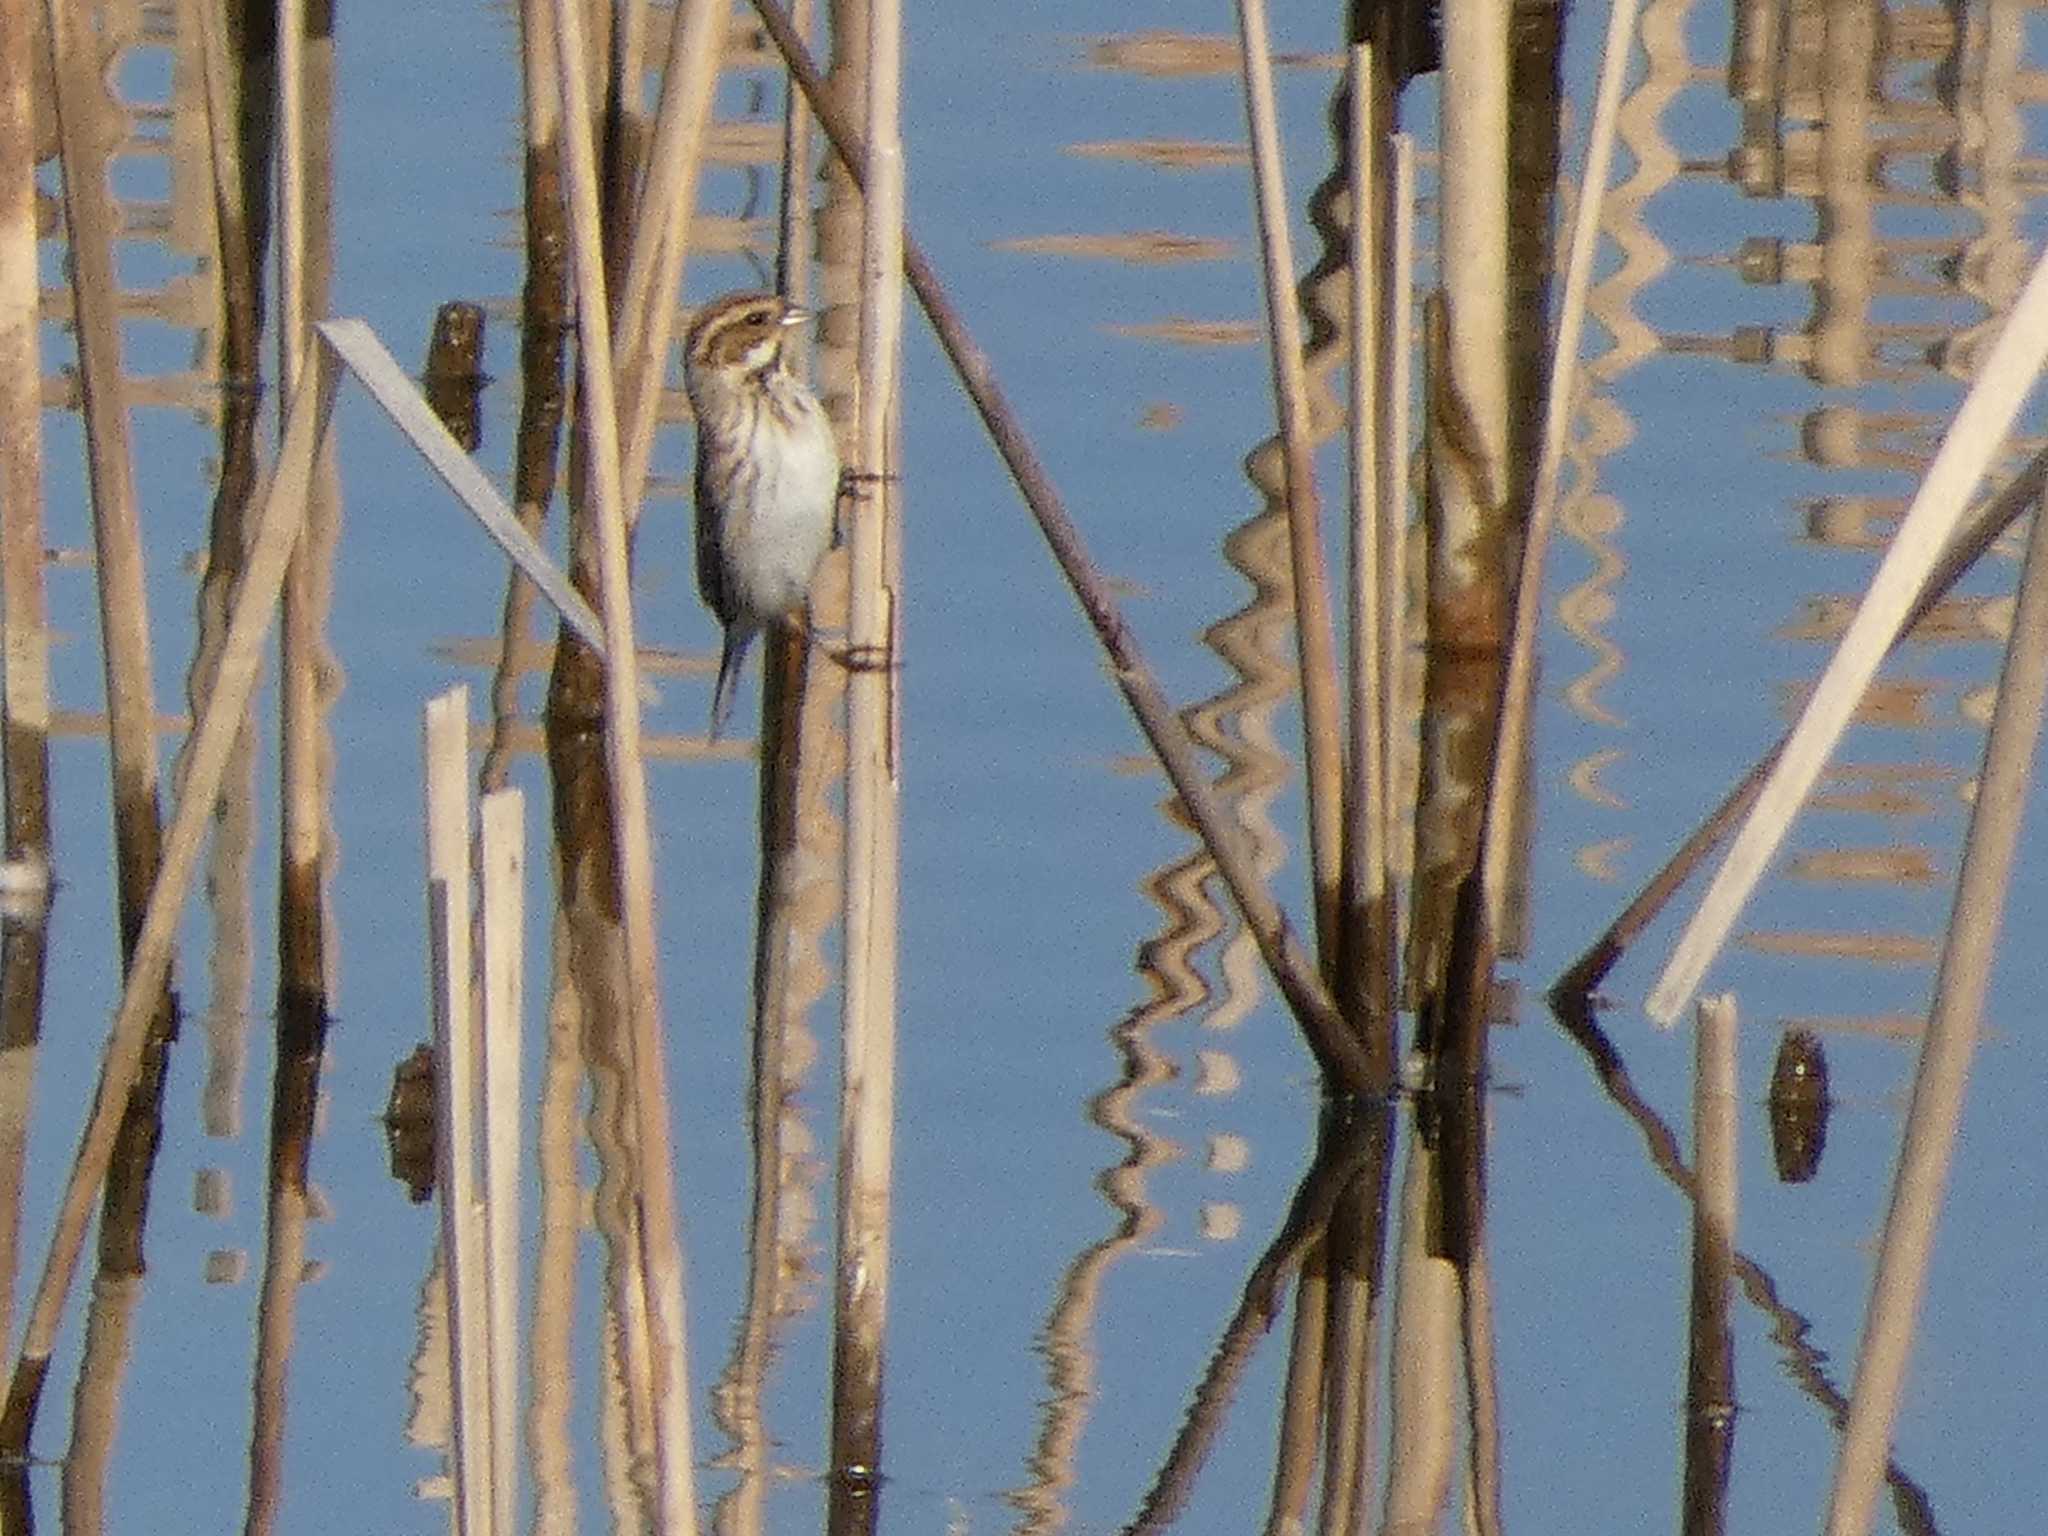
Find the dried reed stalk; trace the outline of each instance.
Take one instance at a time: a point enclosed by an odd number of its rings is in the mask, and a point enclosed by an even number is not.
[[[98,58],[100,43],[90,15],[77,5],[53,4],[48,10],[63,177],[63,198],[92,506],[96,578],[107,705],[122,955],[128,962],[159,865],[161,829],[158,806],[150,629],[132,441],[123,374],[119,279],[112,253],[119,227],[108,182],[110,153],[118,130],[106,120],[108,86]]]
[[[325,1010],[328,991],[327,921],[323,873],[326,814],[322,767],[321,692],[325,572],[321,512],[322,473],[317,460],[304,536],[296,542],[281,601],[279,683],[280,874],[278,949],[280,1006]],[[276,53],[278,322],[279,376],[287,398],[302,377],[311,341],[312,299],[309,288],[306,0],[278,0]]]
[[[485,1288],[488,1251],[476,1184],[476,1107],[479,1095],[479,1037],[472,981],[470,810],[468,779],[468,690],[458,686],[428,702],[423,723],[430,996],[437,1066],[436,1174],[440,1197],[443,1272],[447,1287],[456,1521],[458,1536],[487,1536],[495,1531],[494,1467],[488,1310]]]
[[[849,678],[841,1122],[831,1437],[834,1505],[841,1503],[851,1475],[880,1466],[883,1356],[888,1302],[900,861],[900,788],[893,732],[900,676],[895,640],[899,628],[900,560],[892,564],[890,526],[897,513],[891,449],[902,319],[903,163],[900,141],[901,11],[899,0],[867,0],[866,144],[859,350],[858,469],[882,474],[855,498],[849,533]]]
[[[30,0],[0,0],[0,774],[4,774],[5,856],[27,872],[48,872],[50,861],[50,641],[43,573],[44,552],[38,263],[35,206]],[[0,1342],[12,1337],[31,1099],[43,1002],[47,931],[41,925],[9,926],[0,936]]]
[[[2009,429],[2048,359],[2048,254],[2043,254],[1945,435],[1862,602],[1760,791],[1755,805],[1676,947],[1648,1001],[1648,1012],[1660,1025],[1671,1025],[1718,951],[1836,745],[1960,518],[1975,487],[2002,448]]]
[[[1860,1346],[1847,1419],[1824,1524],[1828,1536],[1861,1536],[1871,1525],[1914,1334],[2002,920],[2048,692],[2048,504],[2035,510],[1941,962],[1915,1080]]]
[[[0,646],[0,708],[3,712],[7,856],[30,854],[47,861],[49,850],[49,639],[43,572],[44,557],[41,413],[40,303],[36,231],[29,0],[0,0],[0,512],[0,625],[4,625],[4,646]],[[0,1285],[0,1339],[7,1337],[11,1295]]]
[[[1523,538],[1523,551],[1516,589],[1511,647],[1496,735],[1495,768],[1488,796],[1483,874],[1489,931],[1502,932],[1506,884],[1515,840],[1507,835],[1521,794],[1521,772],[1527,756],[1547,545],[1555,519],[1565,442],[1570,425],[1585,311],[1617,130],[1620,103],[1640,0],[1613,0],[1567,261],[1565,287],[1553,338],[1541,450]]]
[[[334,397],[335,371],[323,362],[303,380],[291,403],[287,433],[274,478],[259,498],[246,573],[237,591],[215,685],[193,736],[187,772],[129,965],[121,1001],[104,1055],[93,1107],[57,1210],[49,1251],[31,1308],[0,1420],[0,1444],[24,1449],[72,1274],[83,1243],[95,1192],[104,1177],[153,1014],[168,975],[172,943],[227,764],[261,665],[263,641],[301,523],[313,462],[328,429]]]
[[[673,1536],[694,1536],[696,1517],[682,1262],[676,1220],[666,1071],[660,1018],[647,790],[641,754],[638,672],[634,647],[630,579],[595,161],[590,139],[591,114],[582,60],[585,56],[579,0],[555,0],[557,51],[568,166],[584,419],[590,445],[588,488],[599,536],[603,616],[608,649],[605,672],[607,765],[612,786],[627,977],[627,1005],[641,1180],[639,1192],[643,1287],[655,1412],[661,1526]]]
[[[1338,675],[1317,491],[1287,198],[1274,99],[1272,63],[1264,0],[1238,0],[1244,93],[1251,146],[1274,389],[1284,448],[1297,651],[1302,687],[1310,861],[1315,897],[1316,937],[1324,975],[1334,974],[1338,942],[1344,763]]]
[[[601,657],[607,654],[605,627],[569,581],[511,511],[489,479],[446,430],[401,367],[365,323],[355,318],[322,322],[314,327],[333,356],[365,387],[387,418],[413,445],[436,474],[520,570],[541,590],[577,635]]]
[[[618,390],[623,438],[622,488],[629,527],[637,522],[655,435],[665,365],[675,320],[705,134],[711,118],[716,85],[731,17],[731,0],[681,0],[670,17],[671,34],[646,179],[634,218],[623,290],[616,307]]]
[[[1383,734],[1381,780],[1385,802],[1386,854],[1391,892],[1397,873],[1412,866],[1413,825],[1402,787],[1406,759],[1399,744],[1413,735],[1407,687],[1411,433],[1414,287],[1416,237],[1415,146],[1412,134],[1394,134],[1388,334],[1382,356],[1385,375],[1384,437],[1377,456],[1382,481],[1379,502],[1386,538],[1381,607],[1387,727]]]
[[[777,291],[796,304],[804,304],[809,293],[814,219],[812,210],[813,158],[813,128],[810,114],[801,91],[789,89],[784,104],[783,172],[779,189]],[[797,36],[808,37],[812,27],[813,0],[792,0],[790,19]]]
[[[994,377],[993,369],[907,230],[904,245],[905,276],[1110,659],[1113,675],[1205,845],[1331,1085],[1337,1092],[1369,1092],[1370,1069],[1283,912],[1262,883],[1240,830],[1214,798],[1190,738],[1126,626],[1108,584],[1101,578],[1034,448]],[[777,0],[752,1],[839,157],[857,183],[864,177],[864,150],[845,115],[833,100]]]
[[[1789,732],[1747,771],[1598,938],[1556,980],[1549,991],[1553,1000],[1587,998],[1705,857],[1748,810],[1789,740]],[[1896,647],[2048,486],[2048,448],[2037,454],[1999,493],[1978,510],[1948,544],[1892,644]]]
[[[518,1424],[518,1304],[524,941],[524,798],[519,790],[505,788],[480,800],[481,975],[486,1247],[489,1261],[485,1276],[488,1308],[491,1479],[494,1529],[508,1533],[516,1531],[520,1434]]]
[[[1373,61],[1371,45],[1358,44],[1349,51],[1349,194],[1351,203],[1349,468],[1350,472],[1349,663],[1351,688],[1343,854],[1345,925],[1339,955],[1345,974],[1339,995],[1367,1000],[1369,1019],[1355,1020],[1366,1032],[1369,1053],[1383,1063],[1383,1080],[1391,1081],[1393,953],[1388,909],[1387,730],[1386,508],[1382,499],[1379,322],[1384,244],[1377,218],[1373,117]]]

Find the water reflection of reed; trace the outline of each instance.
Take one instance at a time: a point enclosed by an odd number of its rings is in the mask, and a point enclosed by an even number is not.
[[[1698,1184],[1672,1129],[1636,1088],[1621,1054],[1584,1003],[1571,1004],[1554,1000],[1556,1021],[1587,1056],[1589,1065],[1614,1105],[1638,1127],[1653,1167],[1691,1202],[1699,1201]],[[1760,1263],[1738,1250],[1732,1255],[1732,1272],[1746,1299],[1766,1317],[1786,1375],[1821,1408],[1838,1431],[1846,1421],[1849,1401],[1827,1372],[1827,1353],[1809,1341],[1810,1319],[1783,1299],[1774,1276]],[[1885,1474],[1901,1529],[1916,1536],[1931,1536],[1939,1529],[1929,1496],[1895,1459],[1886,1463]]]

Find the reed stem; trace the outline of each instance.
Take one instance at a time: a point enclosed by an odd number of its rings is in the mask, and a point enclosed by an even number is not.
[[[1953,908],[1920,1055],[1888,1212],[1866,1313],[1849,1407],[1824,1526],[1827,1536],[1861,1536],[1871,1525],[1922,1300],[2002,921],[2048,693],[2048,504],[2035,508],[1994,711],[1986,741]]]
[[[1324,976],[1335,974],[1338,943],[1344,771],[1336,654],[1317,491],[1287,195],[1274,99],[1272,63],[1264,0],[1240,0],[1237,6],[1248,129],[1251,144],[1273,383],[1284,449],[1297,652],[1301,677],[1311,873],[1315,895],[1316,938]]]
[[[335,371],[323,363],[306,377],[292,400],[286,438],[273,480],[259,498],[248,564],[236,596],[215,684],[193,736],[187,771],[133,952],[103,1061],[93,1107],[57,1210],[50,1247],[31,1307],[0,1419],[0,1445],[24,1451],[69,1284],[82,1248],[94,1194],[106,1174],[121,1119],[167,976],[176,929],[226,768],[261,665],[263,642],[302,520],[315,455],[328,429],[334,397]]]
[[[1512,634],[1486,816],[1488,831],[1483,852],[1486,907],[1491,932],[1502,932],[1509,861],[1516,841],[1508,835],[1521,794],[1521,772],[1527,757],[1547,546],[1556,515],[1564,449],[1571,419],[1585,312],[1617,130],[1621,98],[1640,0],[1613,0],[1567,261],[1565,288],[1553,338],[1542,444],[1525,529],[1514,603]]]
[[[899,0],[867,0],[866,167],[862,256],[857,468],[885,476],[854,497],[849,536],[850,654],[856,658],[849,681],[845,901],[846,940],[832,1439],[833,1507],[865,1498],[872,1528],[872,1481],[881,1466],[882,1373],[888,1293],[896,1018],[900,792],[896,743],[900,569],[890,558],[897,499],[891,450],[901,332],[904,187],[900,139],[901,11]]]
[[[1648,1012],[1660,1025],[1671,1025],[1718,952],[1827,761],[1966,508],[1968,499],[1996,456],[2048,358],[2048,253],[2043,254],[2016,302],[1932,461],[1852,621],[1757,796],[1757,800],[1649,997]]]
[[[673,1536],[694,1536],[696,1515],[682,1264],[676,1221],[665,1055],[660,1019],[647,791],[640,746],[639,678],[634,645],[626,524],[595,161],[586,78],[579,63],[585,56],[579,0],[557,0],[555,9],[577,302],[582,407],[589,443],[589,483],[600,548],[602,606],[608,649],[605,671],[607,764],[611,782],[626,961],[626,1016],[632,1043],[633,1085],[641,1178],[639,1192],[645,1314],[650,1337],[662,1527]]]
[[[1240,830],[1215,799],[1188,735],[1126,626],[1108,584],[1100,577],[1034,448],[996,381],[989,361],[969,333],[928,262],[906,231],[903,264],[912,290],[1111,660],[1112,673],[1222,877],[1335,1092],[1370,1092],[1371,1069],[1281,909],[1265,888]],[[845,115],[833,100],[777,0],[752,1],[840,158],[858,184],[864,177],[864,150]]]

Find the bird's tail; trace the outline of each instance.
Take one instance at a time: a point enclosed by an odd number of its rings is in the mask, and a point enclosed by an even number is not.
[[[708,739],[714,742],[718,740],[729,715],[742,664],[753,635],[752,627],[737,623],[725,627],[721,660],[714,691]]]

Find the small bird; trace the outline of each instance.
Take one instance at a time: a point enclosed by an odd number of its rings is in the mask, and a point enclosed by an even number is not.
[[[753,638],[764,626],[785,621],[806,601],[816,567],[832,541],[841,469],[835,438],[818,399],[791,369],[785,342],[790,330],[811,317],[772,293],[737,293],[712,301],[697,314],[684,339],[685,384],[697,423],[695,486],[697,575],[700,594],[724,627],[723,649],[712,705],[710,737],[716,741],[729,713],[742,661]]]

